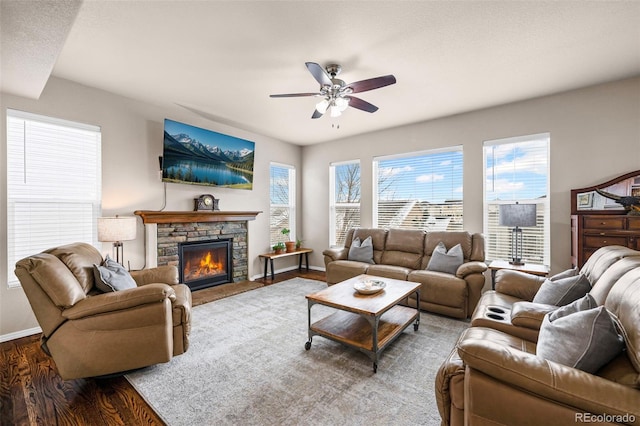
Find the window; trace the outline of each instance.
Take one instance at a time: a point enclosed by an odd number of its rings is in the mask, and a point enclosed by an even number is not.
[[[549,265],[550,260],[549,239],[549,213],[550,209],[548,196],[549,178],[549,150],[550,134],[535,135],[484,142],[485,201],[484,206],[484,232],[487,238],[487,260],[502,259],[511,259],[511,227],[499,226],[499,205],[504,204],[536,204],[536,226],[522,228],[523,244],[523,262]]]
[[[7,109],[7,195],[8,283],[11,288],[20,284],[12,271],[16,261],[49,248],[73,242],[85,242],[98,247],[96,225],[101,207],[101,133],[98,127]]]
[[[463,156],[462,147],[453,147],[446,149],[407,154],[399,156],[379,157],[374,160],[374,226],[384,228],[420,229],[430,231],[463,230],[463,194],[462,190],[463,170]]]
[[[344,246],[346,234],[349,229],[360,226],[360,192],[361,186],[360,165],[359,161],[349,161],[351,162],[334,163],[330,165],[330,246],[334,247],[339,246]]]
[[[296,238],[295,223],[295,168],[292,166],[273,163],[270,166],[270,244],[273,245],[278,242],[282,242],[287,240]],[[281,232],[283,228],[289,229],[290,233],[288,238]]]

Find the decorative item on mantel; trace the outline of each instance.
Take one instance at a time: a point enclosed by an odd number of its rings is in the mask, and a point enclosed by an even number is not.
[[[204,194],[194,199],[194,211],[219,211],[219,199],[216,199],[213,195],[209,194]]]

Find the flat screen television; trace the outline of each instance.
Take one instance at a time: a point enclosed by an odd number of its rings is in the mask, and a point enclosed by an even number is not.
[[[190,184],[245,189],[252,189],[253,179],[254,155],[255,143],[242,139],[167,119],[164,119],[164,139],[162,165],[163,182]]]

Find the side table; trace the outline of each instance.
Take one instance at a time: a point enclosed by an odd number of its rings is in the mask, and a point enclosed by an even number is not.
[[[294,251],[290,252],[286,252],[278,253],[272,252],[258,255],[260,258],[264,258],[265,262],[264,271],[264,279],[266,280],[268,273],[268,268],[270,265],[271,271],[271,279],[274,280],[274,264],[273,260],[277,258],[286,257],[296,255],[298,255],[299,266],[298,270],[302,270],[302,254],[305,257],[306,269],[308,272],[309,268],[308,254],[314,251],[308,248],[299,248]]]
[[[544,265],[536,264],[532,264],[526,263],[522,265],[513,265],[507,261],[501,260],[492,260],[488,267],[491,272],[492,290],[495,290],[495,275],[497,270],[503,269],[507,269],[514,270],[531,274],[539,276],[547,276],[550,271],[548,266]]]

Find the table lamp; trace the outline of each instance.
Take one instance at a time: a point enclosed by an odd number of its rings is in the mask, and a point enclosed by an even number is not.
[[[521,227],[536,225],[536,204],[520,204],[516,202],[515,204],[505,204],[499,206],[499,226],[515,227],[512,231],[511,245],[512,251],[512,260],[508,263],[515,265],[523,265],[522,258],[523,243],[522,240],[522,231]]]
[[[127,216],[123,217],[117,215],[114,217],[101,217],[97,219],[98,231],[98,240],[102,242],[113,242],[113,250],[115,254],[115,259],[118,263],[122,263],[124,261],[123,252],[123,241],[132,240],[136,239],[136,218]]]

